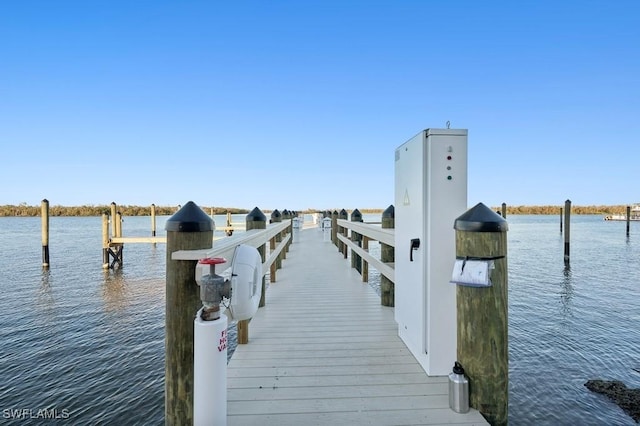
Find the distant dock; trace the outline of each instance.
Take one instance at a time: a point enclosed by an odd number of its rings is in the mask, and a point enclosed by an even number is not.
[[[167,240],[166,237],[156,236],[156,207],[153,203],[150,207],[151,227],[151,236],[123,236],[122,225],[122,214],[118,212],[116,203],[112,202],[110,206],[110,214],[103,213],[102,218],[102,245],[103,269],[115,268],[115,266],[122,267],[123,261],[123,254],[124,244],[166,244]],[[227,212],[226,219],[226,225],[215,228],[224,232],[226,236],[231,236],[235,230],[244,229],[245,223],[231,223],[231,214]]]

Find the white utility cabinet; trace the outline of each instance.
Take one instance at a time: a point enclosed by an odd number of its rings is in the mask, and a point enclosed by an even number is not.
[[[450,283],[455,260],[455,239],[454,220],[467,210],[467,129],[426,129],[398,147],[395,152],[395,313],[399,335],[427,373],[434,376],[448,375],[456,359],[456,286]]]

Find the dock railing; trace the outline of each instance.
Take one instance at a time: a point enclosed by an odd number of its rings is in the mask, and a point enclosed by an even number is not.
[[[351,220],[347,220],[348,214],[344,209],[340,212],[327,213],[326,216],[331,218],[331,240],[341,254],[343,253],[345,260],[348,256],[348,250],[351,250],[351,266],[361,274],[363,282],[369,282],[369,264],[380,273],[380,289],[381,305],[395,307],[395,267],[394,263],[395,251],[395,219],[394,206],[390,205],[382,214],[381,222],[374,222],[366,223],[362,221],[362,214],[356,209],[351,212]],[[369,250],[369,244],[372,240],[380,243],[380,257],[373,256]]]
[[[257,248],[265,245],[268,241],[270,249],[268,255],[262,264],[263,274],[269,269],[273,276],[270,277],[270,281],[275,282],[275,271],[271,270],[271,267],[286,247],[291,238],[292,224],[291,220],[267,225],[266,229],[261,230],[257,229],[247,231],[244,233],[221,239],[216,240],[213,247],[209,249],[193,250],[181,250],[173,252],[171,256],[173,260],[197,260],[205,258],[222,257],[230,260],[237,245],[244,244]],[[231,266],[229,262],[217,266],[217,272],[221,272]],[[276,242],[276,236],[284,234],[286,235]]]
[[[352,257],[354,253],[362,258],[363,262],[362,269],[362,278],[363,282],[368,282],[368,265],[370,265],[391,281],[395,282],[394,266],[394,262],[384,262],[370,254],[368,247],[370,241],[376,241],[394,247],[394,228],[384,229],[377,225],[360,222],[353,222],[343,219],[337,219],[338,228],[337,239],[343,243],[343,253],[347,258],[347,249],[351,249]],[[352,240],[356,233],[363,237],[361,246]],[[350,236],[346,233],[350,230]]]

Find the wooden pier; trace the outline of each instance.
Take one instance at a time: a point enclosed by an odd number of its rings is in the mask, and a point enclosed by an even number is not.
[[[448,377],[428,377],[399,337],[392,307],[382,306],[378,295],[362,278],[331,242],[324,241],[322,232],[315,228],[300,230],[298,241],[292,245],[276,282],[271,284],[266,294],[266,306],[261,308],[251,321],[249,344],[238,345],[228,365],[228,426],[269,425],[432,425],[440,424],[479,425],[489,424],[476,409],[461,415],[448,408]]]

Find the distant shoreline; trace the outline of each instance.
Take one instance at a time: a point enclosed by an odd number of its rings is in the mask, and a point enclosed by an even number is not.
[[[58,216],[100,216],[105,213],[109,215],[110,205],[59,206],[54,205],[49,207],[49,215],[53,217]],[[605,205],[577,206],[573,205],[571,210],[571,214],[586,215],[600,215],[625,214],[627,205]],[[507,215],[559,215],[562,205],[522,206],[507,206]],[[31,206],[24,204],[18,205],[0,205],[0,217],[40,217],[41,206]],[[150,206],[140,206],[125,205],[116,207],[123,216],[150,216]],[[247,214],[251,210],[240,208],[218,207],[201,207],[208,214]],[[178,210],[179,206],[155,206],[157,216],[173,215]],[[362,214],[380,214],[386,209],[358,209]],[[332,211],[336,209],[306,209],[298,212],[305,214],[329,210]],[[496,212],[501,211],[501,206],[491,207]],[[269,213],[273,210],[263,210],[264,213]],[[346,209],[349,213],[353,209]]]

